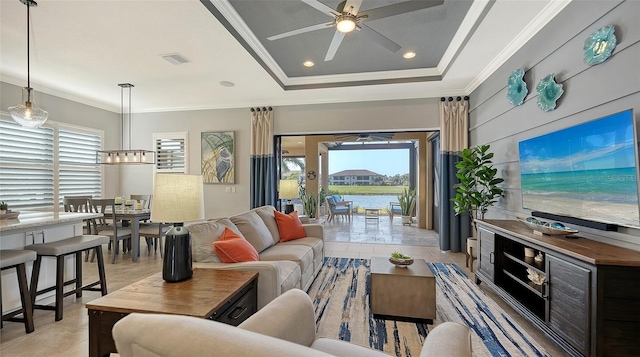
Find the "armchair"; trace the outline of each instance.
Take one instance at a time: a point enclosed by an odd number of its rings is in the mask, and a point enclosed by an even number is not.
[[[343,341],[316,337],[315,315],[311,298],[301,290],[293,288],[271,302],[237,327],[194,317],[171,315],[141,314],[135,313],[128,315],[116,323],[112,331],[117,349],[122,357],[159,356],[171,357],[196,356],[389,356],[382,352]],[[451,356],[462,357],[471,356],[471,335],[468,327],[452,322],[444,322],[428,333],[419,356]]]
[[[325,200],[329,209],[329,213],[328,222],[331,222],[335,216],[347,216],[350,222],[351,219],[352,201],[336,201],[335,197],[336,195],[328,196],[325,199]]]

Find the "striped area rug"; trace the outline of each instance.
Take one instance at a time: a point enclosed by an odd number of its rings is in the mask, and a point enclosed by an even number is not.
[[[338,258],[325,258],[325,264],[308,292],[314,302],[318,336],[338,339],[380,350],[395,356],[419,356],[422,344],[430,329],[445,321],[453,321],[469,326],[472,331],[472,345],[475,356],[549,356],[544,349],[540,346],[490,298],[486,297],[483,291],[476,286],[457,265],[444,263],[427,263],[436,276],[437,292],[437,317],[433,325],[390,320],[374,319],[370,311],[369,303],[370,281],[369,267],[370,261],[366,259]]]

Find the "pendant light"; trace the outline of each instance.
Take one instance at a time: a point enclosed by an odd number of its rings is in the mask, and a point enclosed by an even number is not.
[[[122,132],[122,142],[124,142],[124,112],[124,89],[128,88],[128,144],[129,148],[126,150],[116,150],[96,151],[96,163],[101,164],[113,165],[130,164],[155,164],[155,151],[151,151],[139,149],[131,149],[131,89],[134,85],[127,83],[118,84],[121,88],[121,110]]]
[[[36,128],[44,124],[48,117],[48,112],[38,107],[33,100],[33,89],[30,85],[30,7],[38,6],[36,2],[32,0],[20,0],[27,8],[27,87],[23,87],[22,98],[23,103],[8,108],[10,114],[14,121],[23,127]]]

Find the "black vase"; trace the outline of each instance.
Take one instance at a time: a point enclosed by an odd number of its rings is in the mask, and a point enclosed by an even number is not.
[[[163,267],[163,279],[168,282],[179,282],[191,278],[193,273],[192,266],[192,257],[190,232],[180,224],[175,226],[166,233],[165,240]]]

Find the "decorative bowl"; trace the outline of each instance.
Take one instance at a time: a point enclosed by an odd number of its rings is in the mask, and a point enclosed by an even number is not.
[[[513,71],[509,77],[507,83],[507,99],[512,105],[517,106],[523,104],[525,98],[528,92],[527,88],[526,83],[523,78],[525,72],[523,68],[520,68]]]
[[[412,258],[406,259],[395,258],[389,257],[389,261],[397,267],[400,268],[405,268],[414,263],[414,261]]]
[[[541,79],[536,88],[537,96],[537,104],[539,108],[545,112],[553,111],[556,107],[556,101],[562,96],[563,92],[563,85],[555,82],[554,73],[552,73]]]
[[[548,235],[569,235],[574,234],[579,232],[579,231],[565,226],[560,223],[554,222],[550,223],[543,221],[538,220],[533,217],[524,218],[520,217],[517,217],[519,221],[528,227],[537,232]]]
[[[527,268],[527,272],[528,274],[527,276],[530,281],[537,285],[540,285],[545,281],[546,277],[542,274],[539,273],[530,268]]]

